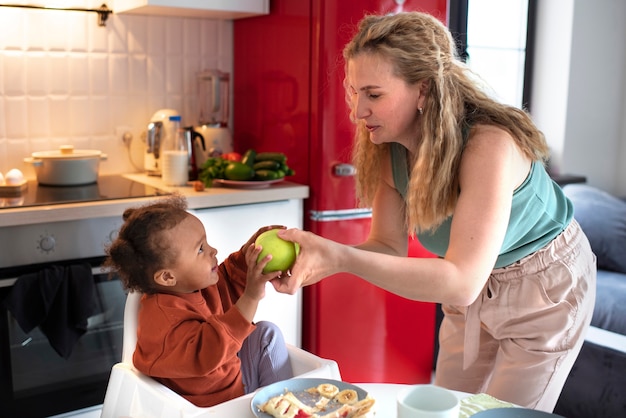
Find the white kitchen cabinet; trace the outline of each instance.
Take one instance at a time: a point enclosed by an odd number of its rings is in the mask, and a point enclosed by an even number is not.
[[[189,211],[200,219],[205,227],[208,244],[218,250],[217,258],[221,263],[228,255],[237,250],[261,227],[269,225],[281,225],[302,228],[303,204],[302,199],[289,199],[271,202],[208,208],[204,209],[193,209]],[[294,295],[279,294],[268,282],[265,297],[260,303],[254,321],[267,320],[276,323],[283,332],[286,342],[301,347],[302,300],[301,291]]]
[[[235,19],[269,14],[269,0],[114,0],[113,12],[117,14],[122,14],[126,13],[131,14],[155,15],[219,19]]]

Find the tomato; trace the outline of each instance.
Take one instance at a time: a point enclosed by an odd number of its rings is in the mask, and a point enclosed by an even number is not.
[[[240,162],[242,159],[242,155],[236,152],[229,152],[231,153],[226,153],[221,155],[221,158],[227,160],[227,161],[231,161]]]

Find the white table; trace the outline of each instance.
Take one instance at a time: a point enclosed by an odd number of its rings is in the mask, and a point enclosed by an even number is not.
[[[355,383],[355,385],[360,387],[369,393],[376,401],[376,418],[396,418],[396,399],[398,392],[411,385],[403,384],[371,383]],[[206,412],[194,416],[194,418],[231,418],[235,417],[240,418],[255,418],[250,405],[253,395],[251,394],[221,404],[210,412]],[[455,394],[461,399],[471,395],[469,393],[455,392]]]
[[[376,401],[376,418],[397,418],[396,403],[396,399],[399,392],[405,388],[412,386],[405,384],[367,383],[357,384],[356,385],[362,388],[370,394]],[[471,394],[457,391],[453,391],[460,400],[472,395]]]

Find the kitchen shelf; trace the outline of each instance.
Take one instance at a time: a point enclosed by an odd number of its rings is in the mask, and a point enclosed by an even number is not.
[[[131,14],[188,17],[230,20],[269,14],[269,0],[115,0],[113,9],[115,14]]]

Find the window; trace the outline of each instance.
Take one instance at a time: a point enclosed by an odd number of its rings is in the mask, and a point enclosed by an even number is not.
[[[529,109],[530,105],[530,93],[532,54],[534,27],[535,0],[457,0],[450,2],[449,25],[458,42],[460,55],[467,63],[488,85],[490,93],[498,100],[517,107]]]

